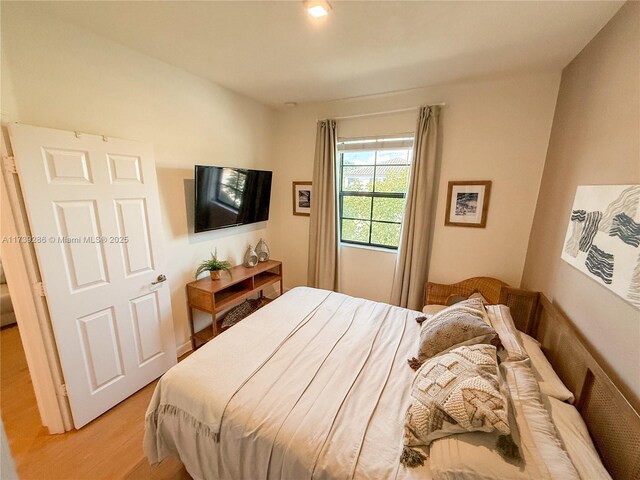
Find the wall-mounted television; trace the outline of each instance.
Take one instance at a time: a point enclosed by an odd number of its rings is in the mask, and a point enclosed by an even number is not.
[[[269,213],[272,172],[239,168],[195,165],[195,212],[194,229],[196,233],[212,230],[260,222],[268,220]]]

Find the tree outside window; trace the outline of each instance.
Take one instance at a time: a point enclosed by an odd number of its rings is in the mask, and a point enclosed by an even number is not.
[[[340,180],[339,199],[341,224],[340,241],[347,243],[397,249],[399,244],[412,153],[411,138],[403,138],[404,147],[385,147],[384,140],[369,141],[363,144],[361,149],[354,149],[353,142],[349,144],[350,149],[341,150],[339,145]],[[367,149],[367,144],[376,143]]]

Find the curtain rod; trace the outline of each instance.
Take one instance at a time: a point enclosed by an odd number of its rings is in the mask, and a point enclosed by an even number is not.
[[[340,120],[358,118],[365,117],[382,115],[398,113],[407,112],[417,110],[422,107],[409,107],[406,108],[391,110],[376,112],[367,113],[342,116],[327,118],[325,119]],[[443,107],[446,106],[446,102],[440,102],[427,105],[428,106],[439,106]]]
[[[406,138],[411,137],[412,139],[415,135],[415,132],[406,132],[402,133],[399,133],[383,135],[359,136],[355,137],[338,137],[338,142],[345,141],[353,141],[374,139],[395,138]]]

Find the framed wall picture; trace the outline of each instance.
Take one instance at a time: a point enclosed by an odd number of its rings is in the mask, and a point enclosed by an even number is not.
[[[293,215],[310,216],[311,206],[312,186],[312,182],[293,182]]]
[[[485,228],[486,224],[492,181],[450,181],[448,185],[447,206],[445,218],[445,226],[459,226]]]

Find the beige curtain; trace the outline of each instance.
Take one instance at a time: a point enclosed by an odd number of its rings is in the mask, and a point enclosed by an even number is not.
[[[392,288],[391,299],[392,304],[416,310],[422,310],[424,285],[427,280],[429,247],[432,223],[432,209],[434,202],[435,179],[438,136],[439,106],[427,106],[420,109],[416,130],[410,179],[407,194],[402,231]]]
[[[308,270],[308,286],[337,291],[339,278],[338,269],[338,222],[336,188],[336,155],[337,147],[336,122],[332,120],[318,121],[316,141],[314,169],[312,183]]]

